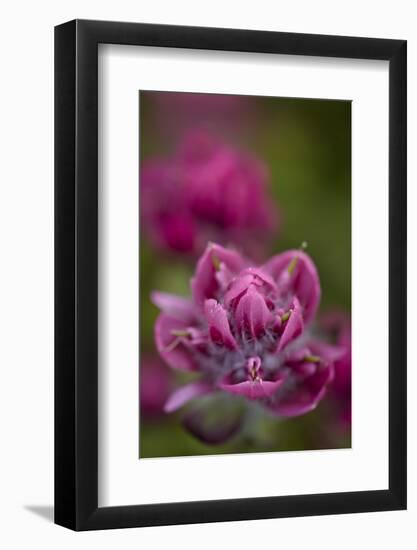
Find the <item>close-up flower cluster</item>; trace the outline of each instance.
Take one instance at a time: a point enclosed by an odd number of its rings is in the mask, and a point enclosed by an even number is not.
[[[181,387],[172,394],[165,404],[165,412],[172,412],[199,396],[219,391],[256,401],[274,414],[286,417],[302,415],[314,409],[323,397],[334,375],[334,363],[343,357],[345,349],[325,343],[314,337],[310,328],[316,314],[321,294],[319,277],[312,259],[302,251],[291,250],[275,256],[261,266],[257,267],[234,250],[210,243],[197,264],[195,275],[191,280],[192,298],[186,298],[159,292],[153,292],[153,301],[162,311],[155,324],[155,340],[160,355],[172,368],[197,373],[200,378]]]
[[[351,415],[350,238],[350,106],[348,102],[272,99],[194,94],[147,92],[141,100],[146,122],[141,129],[140,206],[141,279],[140,432],[140,457],[350,447]]]

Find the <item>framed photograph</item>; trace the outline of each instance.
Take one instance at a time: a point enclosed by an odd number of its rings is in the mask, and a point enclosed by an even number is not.
[[[77,20],[55,27],[55,523],[76,530],[85,530],[406,509],[406,40],[395,40]]]

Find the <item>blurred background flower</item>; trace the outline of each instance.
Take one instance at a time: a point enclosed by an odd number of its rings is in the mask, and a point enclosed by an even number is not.
[[[195,130],[186,134],[171,155],[147,159],[141,165],[141,227],[153,245],[167,252],[190,255],[199,255],[209,241],[232,244],[251,255],[259,257],[268,245],[273,232],[277,234],[277,207],[273,208],[268,192],[268,172],[266,166],[255,156],[241,151],[221,141],[213,135],[201,130]]]
[[[258,260],[298,246],[304,240],[308,241],[308,251],[317,267],[323,292],[319,313],[333,309],[350,315],[351,287],[351,103],[346,101],[152,92],[140,92],[140,148],[141,170],[151,170],[147,176],[159,190],[153,199],[142,200],[140,206],[140,321],[141,369],[144,356],[158,356],[152,336],[159,309],[150,302],[150,294],[153,289],[184,296],[189,293],[189,281],[194,269],[193,262],[198,248],[205,247],[204,239],[217,240],[203,231],[189,230],[195,222],[192,215],[173,218],[172,228],[165,232],[191,252],[175,251],[160,228],[151,230],[153,213],[165,204],[170,191],[160,187],[160,173],[178,164],[178,158],[188,158],[187,148],[199,142],[193,136],[200,134],[215,144],[212,165],[217,167],[216,152],[231,151],[239,168],[241,157],[254,159],[265,179],[263,201],[275,216],[273,228],[259,231],[255,239],[239,239],[238,249]],[[142,416],[140,426],[140,457],[334,448],[350,447],[351,436],[349,423],[340,421],[347,391],[339,392],[337,379],[315,411],[286,420],[268,412],[255,401],[236,396],[231,400],[219,399],[217,394],[202,396],[179,411],[151,418]],[[176,206],[182,210],[189,200],[200,214],[219,216],[226,211],[210,206],[210,200],[198,201],[190,193]],[[177,388],[196,380],[195,372],[173,373],[172,388]],[[336,331],[315,325],[314,329],[328,344],[337,344]],[[221,196],[220,206],[240,204],[227,199],[240,184],[236,184]],[[203,162],[196,155],[195,173],[200,174]],[[196,234],[203,235],[196,246],[189,244]],[[146,184],[141,176],[141,199]],[[209,193],[206,185],[201,187],[203,193]],[[243,398],[250,406],[240,406]],[[234,215],[248,210],[241,207]],[[229,246],[228,235],[222,243]]]

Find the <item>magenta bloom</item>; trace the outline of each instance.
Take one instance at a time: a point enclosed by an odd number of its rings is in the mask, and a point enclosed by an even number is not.
[[[277,218],[267,193],[267,173],[264,165],[256,158],[242,153],[202,132],[194,132],[187,137],[173,156],[145,161],[141,171],[141,206],[142,228],[157,247],[177,253],[200,254],[208,241],[216,241],[226,245],[232,243],[247,252],[259,247],[259,242],[265,242],[276,227]]]
[[[320,300],[320,284],[316,267],[309,256],[298,250],[291,250],[275,256],[261,267],[255,266],[235,251],[210,243],[197,264],[195,275],[191,282],[192,298],[188,299],[157,292],[153,293],[153,301],[161,310],[155,326],[155,336],[157,348],[162,357],[172,368],[198,373],[198,380],[180,388],[169,398],[165,406],[167,412],[174,411],[196,397],[215,392],[222,392],[257,402],[276,415],[289,417],[301,415],[313,410],[323,397],[333,376],[333,362],[341,355],[338,349],[315,341],[310,334],[309,326],[315,316]]]

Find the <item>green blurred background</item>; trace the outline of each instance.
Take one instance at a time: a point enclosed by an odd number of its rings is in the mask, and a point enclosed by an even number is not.
[[[174,152],[183,132],[196,124],[206,126],[225,141],[259,156],[266,164],[270,173],[270,192],[280,212],[281,227],[270,247],[270,256],[292,247],[297,249],[304,240],[308,242],[308,252],[315,261],[320,275],[322,290],[321,313],[336,308],[349,313],[351,305],[351,102],[345,101],[289,98],[245,97],[239,109],[231,108],[230,117],[225,105],[216,114],[216,108],[188,111],[186,102],[164,101],[163,95],[171,93],[140,92],[140,162],[149,158],[168,155]],[[325,398],[313,412],[301,417],[290,419],[278,419],[258,414],[256,434],[246,433],[221,446],[205,446],[183,429],[180,422],[180,414],[140,416],[140,458],[146,457],[289,450],[336,448],[350,447],[351,438],[350,427],[341,427],[335,419],[335,408],[331,400]],[[150,303],[149,293],[155,289],[189,296],[189,279],[193,272],[193,264],[182,259],[159,252],[150,245],[144,234],[140,235],[140,339],[141,361],[156,354],[153,339],[153,326],[159,310]],[[169,376],[174,376],[171,384],[176,385],[178,376],[167,370]]]

